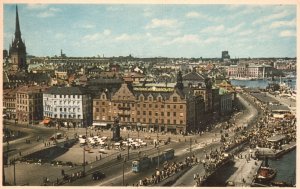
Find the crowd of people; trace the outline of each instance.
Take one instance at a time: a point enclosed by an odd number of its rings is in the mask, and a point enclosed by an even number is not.
[[[163,167],[160,171],[157,167],[154,173],[149,177],[145,177],[144,179],[139,180],[139,182],[135,185],[138,186],[147,186],[156,184],[162,181],[163,180],[168,178],[175,174],[180,172],[184,170],[185,168],[190,167],[194,164],[199,162],[198,158],[194,155],[186,157],[184,161],[176,162],[165,162],[163,165]],[[134,183],[133,186],[135,186]]]

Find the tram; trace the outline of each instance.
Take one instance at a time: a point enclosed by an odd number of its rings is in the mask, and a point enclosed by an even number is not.
[[[144,171],[142,170],[148,169],[151,165],[155,165],[159,163],[160,164],[166,161],[170,160],[174,158],[175,150],[171,148],[169,149],[164,150],[162,154],[158,154],[148,157],[142,157],[141,159],[132,161],[132,172],[138,173]]]

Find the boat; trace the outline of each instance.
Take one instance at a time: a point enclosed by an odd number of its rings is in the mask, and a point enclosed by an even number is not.
[[[259,171],[258,169],[257,177],[256,177],[259,182],[263,182],[270,181],[275,178],[275,177],[277,173],[276,169],[273,169],[269,167],[260,167]]]

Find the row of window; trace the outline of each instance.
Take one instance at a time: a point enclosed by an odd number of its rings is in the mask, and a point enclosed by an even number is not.
[[[76,99],[80,99],[81,97],[81,95],[54,95],[54,98],[67,98]]]
[[[156,124],[184,124],[183,120],[180,120],[179,122],[175,119],[173,120],[167,119],[166,123],[165,122],[163,118],[159,123],[159,120],[157,119],[153,120],[155,121],[153,122],[152,118],[149,118],[148,120],[145,118],[136,118],[138,119],[132,118],[131,119],[128,117],[120,117],[120,121],[129,122],[136,122],[134,121],[140,122],[152,124],[154,123]],[[104,121],[113,121],[114,118],[110,116],[109,115],[107,120],[105,116],[102,116],[101,120]],[[100,117],[98,116],[96,116],[96,120],[100,120]]]
[[[45,113],[45,116],[49,117],[59,118],[68,118],[73,119],[71,118],[75,119],[73,118],[81,119],[81,115],[77,115],[77,116],[74,114],[70,115],[72,114],[66,115],[67,114],[62,115],[64,114],[59,114],[59,117],[58,116],[58,114],[54,114],[54,117],[53,114],[49,113]]]
[[[142,105],[143,108],[147,108],[147,106],[150,108],[154,107],[155,108],[159,108],[159,105],[157,104],[139,104],[138,102],[137,106],[139,109]],[[130,108],[130,105],[133,109],[135,105],[136,104],[128,103],[121,103],[123,104],[118,104],[118,107],[126,107]],[[165,108],[165,106],[163,103],[162,105],[161,103],[160,108]],[[173,105],[174,110],[175,109],[178,108],[178,106],[177,105]],[[180,110],[181,109],[183,109],[183,105],[179,105]],[[171,108],[171,105],[166,105],[167,109],[168,108]],[[99,105],[99,103],[100,102],[96,101],[96,105]],[[117,103],[114,103],[115,108],[117,105]],[[105,102],[102,102],[102,105],[105,105]],[[111,105],[111,103],[108,104]]]
[[[75,104],[79,105],[80,103],[80,101],[69,101],[71,100],[67,101],[69,100],[66,100],[62,101],[53,101],[54,105],[75,105]]]

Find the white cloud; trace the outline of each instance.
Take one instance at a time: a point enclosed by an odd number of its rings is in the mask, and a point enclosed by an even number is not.
[[[203,41],[205,44],[209,44],[214,43],[219,41],[219,38],[213,37],[209,37],[211,38],[208,38]]]
[[[145,17],[151,17],[153,14],[153,10],[149,8],[145,8],[143,14]]]
[[[181,32],[178,30],[174,30],[176,31],[170,31],[166,32],[166,35],[171,36],[176,36],[180,35]]]
[[[137,34],[130,35],[126,33],[125,33],[121,34],[122,35],[116,37],[115,40],[118,41],[128,41],[137,40],[141,39],[141,35]]]
[[[191,12],[186,13],[185,17],[190,18],[195,18],[200,19],[198,18],[204,19],[208,21],[214,22],[218,22],[222,20],[223,18],[215,16],[212,17],[208,15],[203,14],[203,13],[193,11]]]
[[[107,36],[111,34],[111,30],[107,29],[105,30],[104,30],[103,34]]]
[[[107,7],[106,10],[106,11],[110,11],[114,12],[122,10],[121,9],[121,7],[115,6],[109,6],[111,7]]]
[[[196,43],[200,41],[200,40],[198,35],[190,34],[186,34],[188,35],[183,35],[182,37],[178,37],[173,40],[174,43]]]
[[[292,13],[286,10],[279,12],[266,16],[263,17],[254,21],[254,22],[251,23],[254,25],[261,24],[265,22],[271,21],[276,19],[280,19],[285,17],[291,14]]]
[[[86,24],[79,26],[82,28],[88,29],[95,28],[95,25],[91,24]]]
[[[43,10],[45,11],[39,13],[37,16],[42,18],[51,17],[55,16],[57,12],[58,12],[62,11],[58,8],[55,8],[51,7],[47,10]]]
[[[249,35],[253,33],[253,30],[244,30],[246,31],[242,31],[237,34],[240,36],[245,36]]]
[[[63,39],[65,36],[66,35],[62,33],[58,33],[53,36],[57,39]]]
[[[181,25],[176,19],[153,19],[152,18],[151,23],[147,24],[145,28],[147,29],[160,28],[158,27],[169,28],[173,28],[177,27]]]
[[[280,37],[291,37],[296,36],[296,32],[292,30],[283,30],[285,31],[281,31],[279,34]]]
[[[186,15],[187,18],[197,18],[201,16],[201,14],[197,12],[188,12]]]
[[[200,31],[202,33],[207,33],[218,32],[226,30],[225,29],[224,25],[220,25],[216,26],[209,26],[205,28]]]
[[[245,25],[244,21],[243,23],[241,23],[237,25],[234,27],[229,28],[228,27],[227,32],[230,33],[236,32],[241,29],[241,27]]]
[[[287,21],[278,21],[272,22],[272,25],[271,23],[270,28],[274,28],[285,27],[295,27],[296,25],[296,21],[294,18],[293,20]]]
[[[94,33],[95,34],[90,34],[83,36],[82,40],[83,42],[90,41],[96,41],[102,39],[106,36],[110,35],[111,33],[111,31],[107,29],[102,32]]]
[[[44,4],[29,4],[25,7],[30,10],[35,10],[44,9],[48,7],[48,5]]]

